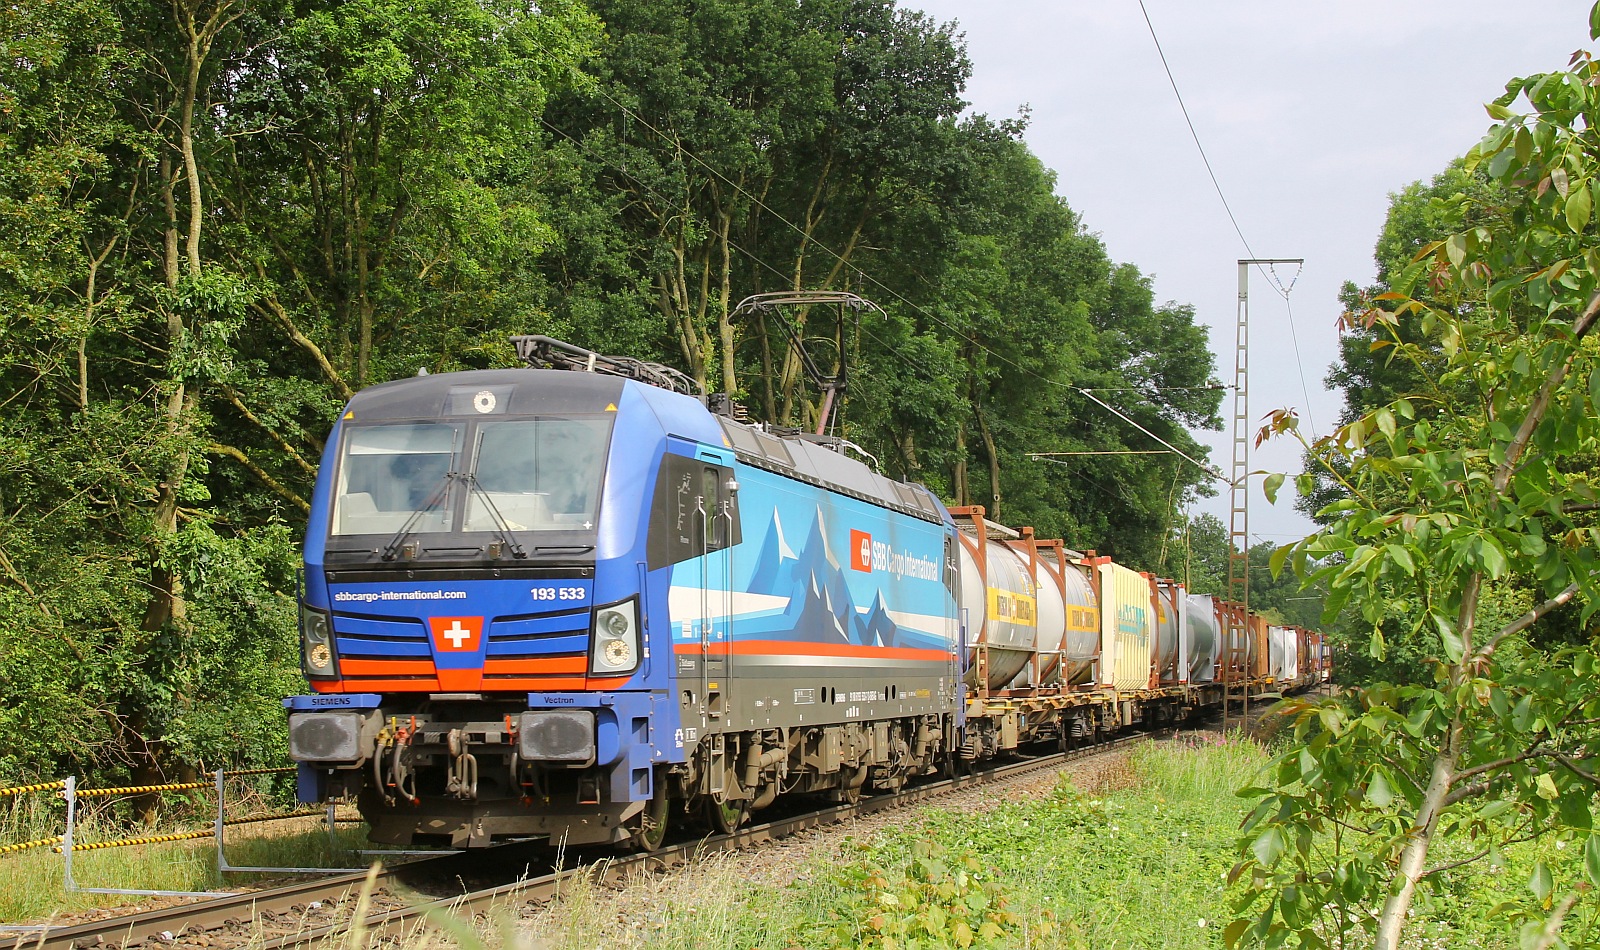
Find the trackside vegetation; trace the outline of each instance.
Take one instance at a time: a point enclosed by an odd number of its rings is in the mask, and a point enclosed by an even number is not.
[[[528,923],[527,931],[551,950],[609,945],[666,947],[949,948],[982,947],[1137,948],[1219,948],[1226,905],[1225,882],[1239,821],[1247,806],[1233,792],[1257,774],[1268,757],[1253,741],[1208,739],[1181,746],[1149,744],[1079,788],[1064,780],[1032,801],[1002,802],[971,810],[929,809],[889,830],[845,841],[835,852],[808,856],[791,881],[753,886],[735,871],[719,872],[715,863],[668,882],[647,902],[654,908],[646,914],[620,916],[607,894],[581,887]]]
[[[226,890],[262,884],[263,875],[219,875],[213,839],[208,838],[81,852],[73,855],[73,878],[79,887],[130,888],[176,891]],[[366,861],[354,852],[369,847],[363,825],[339,825],[331,837],[318,816],[228,829],[227,857],[232,865],[280,867],[357,867]],[[58,915],[79,913],[93,908],[124,906],[140,898],[66,891],[62,856],[45,847],[0,857],[0,921],[10,923],[47,920]],[[17,810],[0,819],[0,831],[7,841],[39,840],[62,834],[59,816]],[[91,817],[79,827],[79,842],[113,841],[128,835],[126,825],[113,817]],[[140,832],[155,835],[186,832],[207,826],[203,809],[173,817]]]
[[[963,811],[927,810],[893,829],[844,842],[837,850],[804,858],[790,880],[751,883],[745,871],[719,857],[657,881],[636,883],[620,904],[614,891],[579,884],[531,918],[492,925],[481,941],[458,931],[449,944],[572,950],[602,946],[669,948],[956,948],[977,947],[1145,950],[1221,950],[1233,893],[1226,887],[1240,821],[1252,804],[1235,791],[1257,779],[1272,757],[1253,741],[1204,738],[1181,744],[1151,744],[1134,751],[1124,764],[1076,786],[1066,780],[1037,799]],[[1539,858],[1569,870],[1582,859],[1571,849],[1508,848],[1502,865],[1456,871],[1448,886],[1417,904],[1413,948],[1489,948],[1505,946],[1509,924],[1490,911],[1516,896]],[[1321,925],[1332,941],[1336,922],[1330,915]],[[413,946],[446,945],[440,937],[423,938]]]
[[[686,870],[634,882],[622,891],[574,880],[559,900],[525,916],[470,923],[440,916],[437,929],[408,938],[408,948],[581,950],[598,946],[673,948],[937,948],[996,947],[1220,950],[1234,892],[1226,887],[1240,823],[1252,804],[1235,790],[1262,782],[1273,755],[1254,742],[1206,735],[1137,747],[1123,761],[1073,782],[1045,785],[1039,798],[958,811],[931,808],[882,833],[847,838],[839,847],[798,858],[778,857],[786,871],[751,882],[748,866],[729,856],[710,856]],[[1517,925],[1508,915],[1541,865],[1558,877],[1583,873],[1584,849],[1559,841],[1511,844],[1493,861],[1446,869],[1419,895],[1405,947],[1419,949],[1504,947]],[[74,865],[80,884],[191,890],[257,883],[217,878],[208,840],[79,854]],[[230,840],[230,860],[241,863],[347,866],[365,839],[359,826],[341,828],[336,848],[314,817],[300,822],[242,831]],[[98,895],[62,896],[60,855],[38,850],[0,862],[0,918],[16,922],[113,903],[118,898]],[[1333,945],[1350,922],[1326,907],[1313,927]],[[1440,846],[1441,864],[1471,858],[1472,843],[1452,840]],[[91,821],[84,831],[89,840],[118,835],[117,825]],[[59,831],[48,816],[37,816],[18,836]],[[363,945],[359,933],[337,941],[349,950]]]

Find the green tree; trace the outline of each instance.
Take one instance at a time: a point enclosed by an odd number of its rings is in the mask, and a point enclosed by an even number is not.
[[[599,349],[678,363],[711,386],[739,391],[767,423],[813,428],[819,404],[774,325],[730,320],[730,303],[752,291],[805,288],[858,290],[886,307],[837,338],[821,313],[794,316],[827,365],[848,355],[853,387],[833,430],[883,459],[883,468],[1015,522],[1152,567],[1201,475],[1170,457],[1133,455],[1045,464],[1029,452],[1156,447],[1078,392],[1102,388],[1142,424],[1196,454],[1185,425],[1216,423],[1211,367],[1190,307],[1157,303],[1137,266],[1115,262],[1055,191],[1055,177],[1020,140],[1025,122],[961,116],[969,64],[956,29],[888,0],[595,4],[607,25],[578,2],[243,2],[239,0],[20,0],[0,12],[0,368],[0,602],[11,621],[0,636],[0,773],[127,771],[143,782],[233,757],[278,760],[276,697],[295,688],[294,552],[329,423],[354,389],[417,372],[511,364],[509,334],[547,331]]]
[[[1371,654],[1382,657],[1394,625],[1426,644],[1430,679],[1402,686],[1371,684],[1333,702],[1295,706],[1297,746],[1280,757],[1244,828],[1240,917],[1227,931],[1231,944],[1250,936],[1272,945],[1324,946],[1333,940],[1398,948],[1420,886],[1447,886],[1451,875],[1498,856],[1514,841],[1550,836],[1579,843],[1582,860],[1535,864],[1527,903],[1508,910],[1522,925],[1523,946],[1554,947],[1569,916],[1597,919],[1590,888],[1600,882],[1600,837],[1591,837],[1590,802],[1600,782],[1588,762],[1600,753],[1596,654],[1587,634],[1554,649],[1529,639],[1530,627],[1572,604],[1582,625],[1597,607],[1595,579],[1600,541],[1593,519],[1595,488],[1587,462],[1600,438],[1600,369],[1591,332],[1600,311],[1600,246],[1592,216],[1600,153],[1593,131],[1600,117],[1600,66],[1579,52],[1568,70],[1514,79],[1489,110],[1499,121],[1465,159],[1465,172],[1483,171],[1508,198],[1503,214],[1429,244],[1390,279],[1391,290],[1361,316],[1391,360],[1412,364],[1418,387],[1356,417],[1308,449],[1347,493],[1321,512],[1326,527],[1273,559],[1329,590],[1329,614],[1348,607],[1365,621]],[[1443,839],[1461,839],[1465,858],[1439,859]],[[1278,413],[1269,428],[1293,433],[1294,417]],[[1599,6],[1591,14],[1591,38],[1600,37]],[[1532,111],[1520,116],[1509,108],[1521,98]]]
[[[1428,183],[1416,182],[1390,196],[1389,210],[1374,250],[1377,273],[1374,283],[1362,289],[1347,281],[1338,295],[1345,314],[1361,314],[1371,309],[1393,306],[1383,299],[1421,249],[1449,235],[1500,222],[1508,212],[1509,197],[1503,188],[1479,167],[1469,172],[1459,158]],[[1410,360],[1395,360],[1388,348],[1388,331],[1366,326],[1357,319],[1342,327],[1338,358],[1323,382],[1344,395],[1339,422],[1347,423],[1401,395],[1413,392],[1425,383],[1425,377],[1437,376],[1440,355],[1429,352],[1420,367]],[[1312,518],[1344,492],[1335,474],[1325,474],[1315,462],[1306,466],[1316,479],[1314,490],[1297,498],[1297,508]],[[1401,323],[1395,330],[1407,343],[1428,344],[1427,336],[1411,323]],[[1428,288],[1418,288],[1420,299],[1431,300]],[[1417,408],[1425,414],[1433,410],[1425,404]]]
[[[226,759],[281,760],[279,697],[295,688],[295,543],[322,436],[344,396],[367,380],[503,357],[504,338],[536,285],[523,261],[545,241],[522,149],[551,77],[564,81],[599,27],[580,6],[541,4],[541,11],[481,4],[403,9],[375,2],[289,7],[220,0],[28,2],[6,7],[0,83],[0,301],[9,315],[0,331],[0,597],[12,621],[0,635],[0,771],[16,776],[68,769],[126,771],[139,784]],[[496,340],[495,357],[475,356],[480,332]]]

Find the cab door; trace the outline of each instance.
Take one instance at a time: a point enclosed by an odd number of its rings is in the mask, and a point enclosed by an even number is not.
[[[730,453],[702,447],[697,453],[696,546],[700,572],[700,604],[701,691],[704,712],[714,730],[726,719],[730,706],[733,669],[732,648],[734,640],[732,601],[734,542],[738,527],[733,503],[737,485],[733,479]]]
[[[650,571],[669,568],[674,668],[685,699],[684,715],[699,713],[709,731],[719,731],[728,707],[730,668],[729,647],[733,639],[732,612],[733,547],[741,540],[731,452],[672,437],[658,473],[647,546]]]

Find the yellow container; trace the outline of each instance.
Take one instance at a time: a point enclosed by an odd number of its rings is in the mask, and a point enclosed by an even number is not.
[[[1096,566],[1099,574],[1101,637],[1101,683],[1122,690],[1144,689],[1151,686],[1154,656],[1155,619],[1150,583],[1144,575],[1106,560]]]

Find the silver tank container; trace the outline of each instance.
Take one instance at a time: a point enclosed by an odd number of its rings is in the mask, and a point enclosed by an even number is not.
[[[987,578],[966,542],[976,540],[967,535],[959,545],[961,566],[961,608],[963,621],[967,626],[967,681],[969,686],[978,687],[977,644],[986,642],[988,666],[985,686],[992,691],[1005,688],[1029,663],[1038,645],[1037,585],[1030,576],[1026,560],[999,539],[989,537],[984,546]]]
[[[1012,686],[1049,686],[1059,682],[1059,659],[1065,632],[1066,606],[1057,577],[1058,569],[1054,559],[1041,550],[1037,552],[1032,573],[1036,594],[1037,620],[1038,682],[1034,682],[1034,663],[1026,665]],[[1016,552],[1026,565],[1029,559],[1025,549]]]
[[[1276,682],[1281,683],[1289,679],[1293,664],[1292,652],[1293,648],[1291,641],[1292,633],[1282,626],[1268,626],[1269,661],[1266,674]]]
[[[1264,626],[1253,616],[1243,625],[1229,633],[1225,613],[1237,613],[1238,605],[1215,603],[1216,617],[1224,646],[1222,660],[1230,664],[1233,671],[1230,676],[1235,679],[1242,676],[1265,675],[1265,664],[1260,654],[1266,638]]]
[[[1100,631],[1099,608],[1092,583],[1085,568],[1075,564],[1066,564],[1063,573],[1066,590],[1066,625],[1059,678],[1062,683],[1075,686],[1088,683],[1092,680],[1100,649]]]
[[[1217,654],[1220,638],[1214,603],[1212,596],[1191,594],[1185,598],[1188,626],[1188,655],[1186,659],[1190,683],[1214,683],[1218,658]]]
[[[1156,652],[1156,666],[1159,682],[1163,684],[1175,683],[1179,678],[1178,666],[1180,641],[1181,607],[1178,601],[1182,590],[1172,581],[1158,578],[1155,582],[1156,622],[1157,641]]]
[[[1032,663],[1027,665],[1010,685],[1014,687],[1075,685],[1090,681],[1099,650],[1098,609],[1093,587],[1083,568],[1074,562],[1077,552],[1065,552],[1058,542],[1045,542],[1038,549],[1033,573],[1037,595],[1039,669],[1038,682],[1034,682]],[[1026,561],[1026,548],[1017,554]]]

